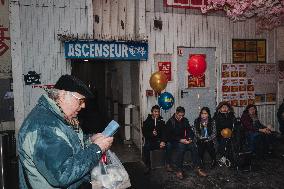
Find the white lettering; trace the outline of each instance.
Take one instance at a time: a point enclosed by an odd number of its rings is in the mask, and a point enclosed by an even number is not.
[[[110,44],[110,48],[109,53],[110,51],[110,56],[111,58],[115,57],[114,52],[114,46],[118,45],[116,44]]]
[[[75,44],[75,55],[78,57],[82,56],[81,55],[81,45],[79,44]]]
[[[95,56],[97,57],[101,57],[102,55],[102,44],[95,44]]]
[[[116,57],[121,57],[121,44],[116,44],[115,47],[115,53]]]
[[[94,44],[90,44],[90,57],[94,57],[95,56],[94,53]]]
[[[82,52],[83,56],[88,57],[89,56],[89,52],[88,51],[89,49],[88,44],[83,44],[82,47]],[[88,50],[86,50],[87,48]]]
[[[103,45],[103,55],[104,57],[108,57],[109,55],[109,48],[108,44],[104,44],[106,45]]]
[[[128,57],[128,52],[127,54],[128,49],[127,45],[123,44],[122,45],[122,57]]]
[[[70,57],[71,56],[75,56],[74,53],[74,48],[73,44],[69,44],[68,48],[69,46],[68,51],[68,55],[66,55]]]

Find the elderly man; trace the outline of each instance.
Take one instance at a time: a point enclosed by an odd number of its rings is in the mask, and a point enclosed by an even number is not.
[[[94,135],[87,139],[83,135],[82,131],[79,126],[77,115],[80,110],[85,107],[85,98],[92,96],[92,94],[84,83],[78,79],[70,75],[62,75],[55,85],[54,89],[48,90],[47,93],[41,96],[38,103],[24,121],[19,132],[18,141],[18,148],[20,160],[19,167],[20,189],[33,188],[37,189],[40,188],[78,188],[84,182],[90,182],[90,172],[94,166],[96,166],[100,160],[102,155],[111,145],[113,141],[113,137],[106,137],[101,134]]]

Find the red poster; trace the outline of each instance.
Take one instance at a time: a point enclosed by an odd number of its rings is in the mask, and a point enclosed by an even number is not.
[[[169,82],[170,81],[172,80],[171,75],[171,62],[158,62],[158,67],[160,72],[161,70],[167,77]]]
[[[205,5],[209,4],[206,2],[209,0],[164,0],[164,6],[169,7],[179,8],[194,9],[198,8],[199,9]]]
[[[195,77],[191,75],[188,75],[188,88],[193,88],[197,87],[200,88],[205,87],[205,75],[204,75],[200,77]]]

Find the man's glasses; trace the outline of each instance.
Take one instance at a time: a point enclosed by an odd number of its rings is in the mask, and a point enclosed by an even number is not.
[[[82,97],[84,98],[81,98],[77,96],[73,93],[71,92],[70,94],[78,100],[79,100],[79,104],[80,106],[85,103],[86,99],[87,98]]]

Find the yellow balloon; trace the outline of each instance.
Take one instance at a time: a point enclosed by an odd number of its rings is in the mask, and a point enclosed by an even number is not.
[[[158,72],[153,73],[151,76],[149,81],[150,85],[155,92],[159,93],[166,88],[168,82],[167,77],[163,72],[158,71]]]
[[[232,130],[228,128],[224,128],[223,130],[222,128],[221,135],[225,138],[230,138],[232,135]]]

